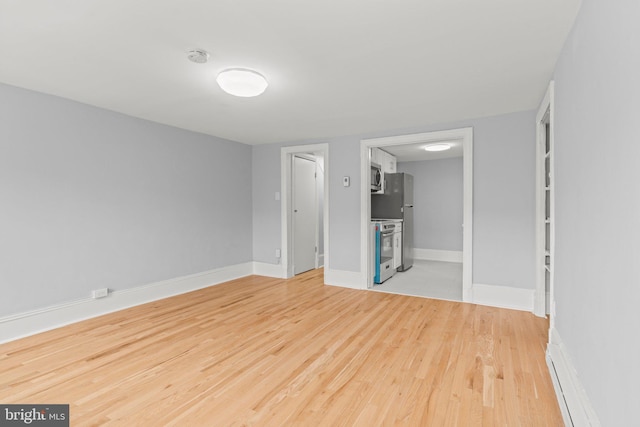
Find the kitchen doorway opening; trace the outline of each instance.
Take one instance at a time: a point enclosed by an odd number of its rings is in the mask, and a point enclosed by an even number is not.
[[[302,146],[282,147],[281,152],[281,262],[286,279],[310,269],[323,267],[328,270],[329,251],[328,218],[329,207],[328,186],[328,144],[315,144]]]
[[[463,156],[463,219],[462,280],[462,301],[471,302],[473,298],[472,291],[472,258],[473,214],[473,129],[469,127],[449,130],[362,140],[361,147],[361,271],[365,272],[364,276],[367,284],[373,283],[374,262],[372,262],[373,240],[371,229],[371,192],[370,153],[372,148],[377,148],[418,145],[425,145],[438,142],[461,141]]]

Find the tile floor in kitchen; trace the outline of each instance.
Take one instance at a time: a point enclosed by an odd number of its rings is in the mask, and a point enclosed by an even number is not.
[[[420,260],[415,260],[413,267],[405,272],[399,272],[382,284],[373,286],[373,290],[391,293],[424,297],[454,301],[462,301],[462,263],[434,261]]]

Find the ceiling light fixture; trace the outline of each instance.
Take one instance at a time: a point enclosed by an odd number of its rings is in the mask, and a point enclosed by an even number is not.
[[[431,152],[436,152],[449,150],[451,147],[449,144],[439,143],[438,144],[434,144],[428,145],[424,147],[424,150]]]
[[[223,91],[232,95],[240,97],[254,97],[260,95],[266,90],[268,83],[265,77],[256,71],[240,68],[232,68],[224,70],[218,74],[216,81]]]

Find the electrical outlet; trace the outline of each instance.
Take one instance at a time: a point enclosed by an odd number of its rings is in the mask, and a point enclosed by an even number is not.
[[[92,298],[94,299],[103,298],[108,296],[109,290],[108,288],[103,288],[101,289],[93,290],[92,293]]]
[[[276,258],[280,258],[281,256],[281,251],[280,249],[276,249],[275,252],[275,254]]]

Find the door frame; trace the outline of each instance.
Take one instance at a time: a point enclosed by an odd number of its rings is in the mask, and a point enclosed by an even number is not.
[[[462,141],[463,149],[463,262],[463,302],[473,302],[473,278],[472,274],[473,266],[473,133],[473,127],[455,129],[368,139],[361,140],[360,154],[361,166],[361,267],[367,288],[372,281],[372,273],[369,261],[369,257],[371,241],[370,230],[371,207],[370,178],[370,148],[390,146],[451,141]]]
[[[549,270],[550,277],[549,284],[550,325],[553,329],[555,313],[554,280],[555,227],[554,222],[555,214],[554,209],[554,129],[555,125],[554,112],[554,91],[554,81],[550,81],[544,97],[539,107],[536,117],[536,210],[535,218],[536,228],[536,249],[535,256],[536,280],[534,304],[534,315],[541,317],[546,317],[545,262],[545,186],[545,158],[546,152],[545,145],[546,141],[545,116],[549,113],[549,151],[550,161],[549,200],[550,207]]]
[[[282,147],[281,152],[281,265],[286,278],[294,277],[293,264],[291,261],[293,258],[293,240],[292,167],[294,155],[302,155],[311,153],[318,154],[322,159],[324,174],[323,215],[323,236],[324,258],[324,273],[329,269],[329,194],[329,174],[328,170],[329,154],[329,145],[325,143],[316,144]]]

